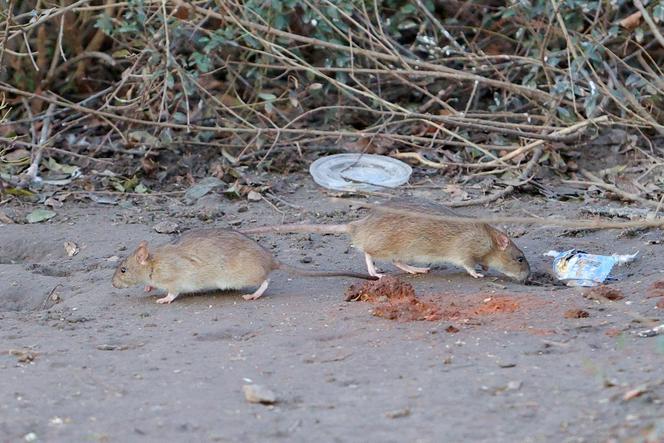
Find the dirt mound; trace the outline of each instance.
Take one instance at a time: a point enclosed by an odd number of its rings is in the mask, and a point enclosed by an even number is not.
[[[351,285],[345,293],[345,301],[364,301],[378,305],[372,310],[373,315],[393,320],[406,321],[427,321],[446,320],[450,321],[469,320],[476,318],[517,312],[522,305],[513,297],[506,295],[487,297],[487,294],[474,294],[464,297],[465,301],[461,304],[458,298],[450,294],[444,294],[440,296],[440,301],[429,300],[425,301],[417,297],[414,289],[411,284],[392,276],[385,276],[379,280],[365,282],[360,285]],[[453,300],[446,304],[444,300]]]
[[[509,297],[505,296],[500,298],[492,298],[484,302],[481,305],[474,309],[473,314],[476,316],[482,316],[500,313],[511,313],[515,312],[520,308],[520,304],[516,301]]]
[[[599,285],[601,286],[594,287],[587,290],[583,293],[583,297],[590,300],[606,300],[615,301],[623,299],[624,297],[623,293],[619,289],[604,285]]]
[[[378,304],[372,311],[373,315],[393,320],[404,321],[436,321],[442,318],[440,310],[434,303],[423,301],[417,298],[414,289],[410,284],[392,276],[385,276],[379,280],[366,282],[361,285],[351,285],[346,292],[346,301],[365,301]]]
[[[648,298],[664,297],[664,280],[660,280],[653,283],[652,283],[648,289]]]

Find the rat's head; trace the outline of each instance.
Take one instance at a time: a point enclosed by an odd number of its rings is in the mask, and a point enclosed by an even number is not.
[[[491,234],[494,245],[490,253],[485,257],[486,265],[522,283],[526,281],[530,273],[530,269],[529,264],[523,253],[511,240],[507,235],[500,231],[494,229]]]
[[[147,241],[141,241],[135,251],[125,259],[121,261],[113,275],[112,284],[115,288],[127,288],[139,284],[148,283],[150,276],[150,271],[151,267],[149,262],[150,258]]]

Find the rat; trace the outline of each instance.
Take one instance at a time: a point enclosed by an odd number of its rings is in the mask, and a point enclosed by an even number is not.
[[[462,216],[446,206],[426,201],[398,198],[385,202],[380,206],[408,211],[408,214],[385,211],[374,207],[365,218],[343,224],[318,225],[312,224],[290,224],[258,227],[239,231],[248,234],[256,234],[274,232],[344,233],[349,235],[354,246],[364,252],[368,273],[373,276],[381,277],[374,265],[374,259],[389,261],[399,268],[411,274],[427,273],[430,268],[413,266],[407,263],[426,264],[438,264],[447,263],[461,267],[476,279],[484,276],[475,270],[478,265],[485,271],[489,268],[496,270],[520,282],[525,282],[530,274],[530,267],[523,253],[505,233],[485,223],[467,223],[423,217],[419,214],[441,215],[457,217]]]
[[[135,251],[119,264],[113,276],[112,283],[115,288],[126,288],[140,284],[146,285],[146,291],[154,287],[167,291],[167,296],[158,299],[156,303],[170,303],[183,293],[217,289],[239,289],[252,286],[258,286],[254,293],[243,295],[244,300],[255,300],[262,296],[269,284],[268,276],[273,271],[278,269],[305,276],[343,276],[373,280],[377,277],[351,272],[323,272],[303,270],[280,262],[269,252],[252,239],[238,232],[217,228],[191,231],[183,235],[173,244],[168,244],[149,249],[147,241],[141,241]]]

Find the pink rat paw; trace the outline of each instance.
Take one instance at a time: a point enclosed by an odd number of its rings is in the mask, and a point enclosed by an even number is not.
[[[169,304],[178,297],[178,294],[173,294],[169,293],[168,295],[162,298],[157,299],[156,302],[156,303],[163,304]]]
[[[484,276],[484,275],[474,270],[468,270],[468,272],[472,277],[477,278],[483,278]]]

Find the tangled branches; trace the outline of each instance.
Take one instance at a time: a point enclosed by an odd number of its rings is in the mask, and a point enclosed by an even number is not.
[[[152,162],[165,149],[180,145],[211,148],[229,163],[265,163],[274,153],[325,149],[385,152],[448,172],[469,171],[497,174],[524,168],[528,176],[538,162],[557,166],[544,152],[571,145],[590,130],[613,124],[664,136],[663,79],[664,42],[660,42],[664,8],[636,3],[636,9],[617,1],[615,7],[592,1],[579,8],[578,2],[538,0],[528,6],[496,2],[436,4],[430,1],[284,0],[267,3],[258,0],[236,1],[129,0],[125,2],[82,0],[44,10],[31,10],[27,2],[10,2],[1,23],[0,86],[12,108],[0,138],[8,146],[59,150],[97,161],[119,154],[137,155]],[[660,152],[651,150],[646,159],[658,164]],[[32,154],[32,180],[35,176],[36,149]]]

